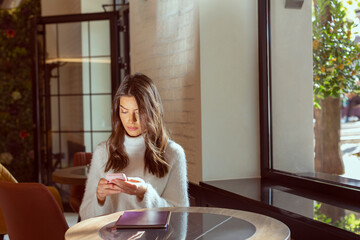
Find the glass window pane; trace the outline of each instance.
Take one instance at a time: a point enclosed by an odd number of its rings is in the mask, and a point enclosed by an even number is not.
[[[77,152],[81,152],[85,151],[84,138],[84,133],[75,132],[73,133],[52,133],[52,143],[53,163],[53,167],[58,168],[62,168],[71,167],[73,164],[73,155]]]
[[[59,68],[60,93],[61,94],[78,94],[83,92],[82,89],[83,80],[82,71],[82,63],[72,62],[62,62],[62,64]]]
[[[272,120],[273,168],[279,170],[339,183],[358,186],[360,164],[358,160],[358,152],[357,148],[359,141],[356,135],[358,118],[354,116],[347,116],[348,111],[347,106],[360,82],[356,76],[359,51],[355,50],[356,38],[360,37],[357,29],[352,29],[341,16],[352,22],[359,22],[356,16],[354,7],[344,1],[333,1],[328,5],[323,5],[324,0],[304,2],[302,8],[295,11],[287,8],[279,1],[270,1],[271,33],[271,76]],[[354,123],[349,123],[347,117],[353,117]],[[325,19],[341,19],[331,23]],[[329,9],[319,9],[325,6]],[[337,21],[344,24],[335,24]],[[328,28],[332,31],[323,31]],[[345,11],[340,13],[344,7]]]
[[[271,72],[272,90],[272,116],[273,138],[273,165],[274,169],[295,173],[310,172],[314,172],[313,135],[313,111],[312,107],[313,103],[312,84],[312,43],[308,40],[312,38],[311,7],[311,1],[305,1],[302,8],[295,11],[284,7],[283,3],[279,1],[271,1],[271,49],[271,66],[278,66],[272,68]]]
[[[104,96],[92,96],[92,130],[106,131],[106,130],[110,131],[111,129],[111,95],[108,95]]]
[[[53,166],[55,168],[61,168],[68,167],[67,161],[66,158],[66,144],[65,146],[66,140],[66,136],[63,136],[65,135],[61,133],[57,133],[57,138],[55,139],[53,139],[53,146],[54,144],[58,145],[57,148],[57,152],[56,150],[55,152],[53,148]]]
[[[57,133],[53,133],[51,134],[52,152],[53,154],[58,153],[59,153],[60,149],[60,137],[59,139],[60,135]]]
[[[73,166],[73,157],[76,152],[83,152],[85,151],[84,138],[84,133],[80,133],[74,132],[76,133],[65,133],[61,135],[64,140],[63,152],[65,153],[65,161],[64,165],[71,166]]]
[[[91,64],[91,89],[92,93],[111,93],[111,69],[110,58],[93,58]]]
[[[47,59],[52,59],[57,58],[58,54],[57,53],[57,31],[56,24],[48,24],[45,26],[46,36],[46,55]]]
[[[83,96],[83,125],[84,131],[90,131],[91,129],[91,111],[90,100],[91,96],[87,95]]]
[[[82,64],[82,82],[83,90],[82,88],[83,93],[90,93],[90,62],[88,61],[83,61]]]
[[[89,55],[89,22],[81,22],[81,29],[82,35],[81,33],[82,41],[82,56],[84,57],[88,57]]]
[[[95,151],[96,146],[100,143],[107,140],[111,134],[111,132],[107,132],[105,133],[93,133],[93,148]]]
[[[92,134],[88,132],[84,133],[84,139],[85,151],[88,152],[92,152],[95,150],[92,147]]]
[[[83,97],[81,96],[64,96],[60,97],[60,107],[61,111],[60,112],[61,116],[60,129],[62,131],[82,131],[83,129]]]
[[[59,114],[58,101],[58,97],[50,97],[51,111],[51,127],[53,131],[58,131],[59,129]]]
[[[96,21],[90,22],[90,55],[93,56],[109,56],[110,54],[110,30],[109,23],[108,19],[103,21]]]
[[[82,57],[82,27],[81,22],[77,22],[73,23],[67,23],[59,24],[58,27],[58,45],[59,50],[58,57],[63,58],[74,58],[74,57],[78,58]]]
[[[59,90],[58,87],[58,78],[54,77],[51,77],[49,81],[50,81],[50,94],[52,95],[60,93],[57,91]],[[57,75],[57,68],[51,71],[53,75]]]

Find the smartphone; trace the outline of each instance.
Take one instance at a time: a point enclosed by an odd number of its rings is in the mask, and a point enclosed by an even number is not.
[[[109,173],[111,174],[106,174],[106,178],[105,176],[106,180],[109,180],[107,181],[112,182],[112,180],[119,179],[125,181],[127,180],[127,178],[125,174],[123,173]]]

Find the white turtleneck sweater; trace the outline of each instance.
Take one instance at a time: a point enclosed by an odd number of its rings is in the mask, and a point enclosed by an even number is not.
[[[82,220],[93,217],[125,210],[145,208],[180,206],[189,206],[187,187],[187,179],[186,160],[184,151],[182,147],[173,141],[169,140],[165,153],[165,158],[169,165],[169,171],[164,177],[159,178],[148,171],[144,169],[145,164],[144,159],[146,146],[143,136],[135,137],[130,137],[125,134],[124,146],[129,158],[129,164],[122,172],[129,177],[140,177],[147,183],[147,190],[144,197],[140,202],[136,196],[123,193],[111,195],[107,196],[103,206],[98,204],[96,193],[98,183],[101,178],[105,178],[106,173],[113,173],[113,171],[105,172],[105,167],[108,160],[108,150],[105,142],[100,143],[94,151],[90,169],[88,175],[85,191],[79,213]]]

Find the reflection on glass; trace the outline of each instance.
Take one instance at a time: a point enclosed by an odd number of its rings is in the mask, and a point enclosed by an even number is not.
[[[201,239],[205,240],[208,239],[208,240],[215,239],[232,239],[243,240],[248,239],[256,233],[256,227],[252,224],[244,219],[241,219],[230,217],[228,219],[223,222],[218,226],[214,229],[205,234]]]
[[[330,205],[315,201],[314,212],[314,220],[316,220],[327,224],[332,225],[337,227],[354,233],[360,235],[360,215],[359,213],[348,210],[340,209],[341,211],[337,209]]]
[[[168,240],[191,239],[223,239],[225,240],[236,239],[240,240],[249,238],[255,234],[256,230],[255,226],[245,220],[217,214],[186,212],[172,212],[169,225],[167,229],[118,229],[114,228],[115,222],[110,223],[102,227],[99,231],[99,235],[104,239],[149,239]]]
[[[188,225],[187,216],[188,218],[188,213],[176,212],[172,212],[169,225],[166,229],[118,229],[114,228],[115,222],[110,223],[102,227],[99,231],[99,235],[104,239],[124,239],[128,240],[137,239],[148,240],[152,239],[165,240],[192,239],[196,238],[188,238],[187,235],[188,228],[193,227]]]
[[[331,225],[360,235],[360,212],[357,212],[343,208],[328,204],[317,201],[294,194],[290,193],[294,190],[288,189],[287,188],[286,192],[275,189],[271,189],[272,193],[272,205],[281,209],[283,209],[293,213]]]

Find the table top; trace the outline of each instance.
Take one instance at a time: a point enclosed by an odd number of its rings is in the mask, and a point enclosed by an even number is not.
[[[63,184],[78,185],[84,185],[86,184],[87,176],[88,166],[84,165],[83,166],[69,167],[70,168],[56,169],[52,174],[52,180],[55,182]]]
[[[273,218],[263,215],[250,212],[230,209],[201,207],[168,207],[166,208],[142,209],[133,211],[160,210],[168,210],[172,212],[169,225],[166,230],[160,229],[139,229],[133,230],[117,229],[111,232],[107,229],[115,224],[115,222],[124,212],[119,212],[98,217],[91,218],[80,222],[69,228],[65,235],[65,239],[69,240],[76,239],[102,239],[102,236],[106,236],[106,239],[202,239],[247,239],[251,237],[252,240],[263,239],[271,240],[284,239],[290,239],[290,230],[285,224]]]

